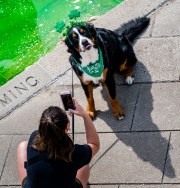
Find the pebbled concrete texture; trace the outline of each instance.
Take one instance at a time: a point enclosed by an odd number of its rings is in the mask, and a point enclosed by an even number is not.
[[[0,185],[15,185],[19,183],[18,180],[17,168],[16,159],[16,155],[15,155],[17,150],[18,144],[23,140],[27,140],[28,137],[23,135],[19,135],[17,136],[13,136],[12,141],[12,142],[9,149],[8,154],[6,161],[1,178]]]
[[[112,133],[100,134],[101,150],[92,162],[91,169],[90,183],[95,184],[103,184],[107,182],[111,184],[130,183],[161,183],[162,177],[162,173],[164,165],[164,160],[166,157],[167,146],[168,146],[169,133],[160,134],[160,133]],[[83,139],[78,134],[78,142]],[[108,139],[108,143],[106,142]]]
[[[120,185],[119,188],[179,188],[180,186],[178,185],[170,185],[162,184],[164,185],[160,184],[161,185],[155,184],[157,185]]]
[[[136,0],[130,1],[132,0],[126,0],[121,4],[110,11],[104,16],[96,21],[95,20],[95,24],[99,27],[104,27],[108,29],[116,29],[125,22],[126,22],[131,19],[134,19],[143,15],[145,15],[156,9],[162,4],[166,2],[165,0],[150,1],[148,0]],[[105,23],[104,21],[105,19]]]
[[[138,60],[137,64],[134,68],[135,78],[135,83],[130,86],[126,85],[120,74],[115,76],[117,92],[117,98],[124,110],[126,116],[124,120],[118,121],[114,118],[105,89],[101,86],[94,90],[94,96],[97,113],[97,118],[93,121],[100,137],[101,147],[99,152],[92,160],[90,164],[91,172],[88,188],[180,188],[180,147],[179,143],[180,135],[180,119],[179,115],[180,103],[180,65],[179,61],[180,57],[180,31],[179,27],[180,11],[179,0],[159,0],[155,1],[141,0],[127,0],[103,16],[94,21],[95,27],[104,27],[110,29],[116,29],[123,23],[133,18],[147,14],[150,16],[151,20],[149,27],[133,44]],[[72,74],[68,60],[68,54],[63,43],[59,42],[56,48],[11,81],[0,88],[0,160],[0,187],[5,188],[20,188],[16,164],[16,152],[19,142],[23,140],[28,140],[29,136],[34,129],[37,129],[40,117],[45,108],[54,105],[62,107],[62,103],[59,94],[60,91],[72,89]],[[85,131],[83,125],[83,120],[79,117],[75,117],[75,143],[85,144]],[[86,107],[86,99],[78,79],[74,73],[73,76],[75,97],[84,108]],[[26,79],[33,75],[39,82],[35,85],[35,80],[28,80],[30,85],[28,85]],[[3,94],[5,94],[13,101],[8,101]],[[25,88],[18,89],[14,86],[20,86]],[[2,108],[2,103],[6,106]],[[6,99],[5,103],[1,101]]]
[[[6,160],[9,150],[10,145],[12,140],[12,136],[2,135],[0,137],[0,160],[1,158],[0,163],[0,177],[1,177],[3,172],[5,163],[4,163]]]
[[[180,7],[180,2],[178,1],[171,1],[166,4],[166,6],[164,6],[162,10],[161,10],[156,13],[159,16],[156,16],[156,17],[152,34],[153,37],[170,36],[178,36],[180,32],[180,25],[178,24],[176,24],[180,22],[180,12],[178,7]]]
[[[180,48],[180,40],[173,37],[170,37],[166,38],[160,38],[154,39],[150,38],[137,41],[137,43],[135,46],[135,50],[139,61],[137,66],[136,68],[142,71],[139,75],[139,71],[134,75],[138,75],[137,76],[136,80],[140,82],[155,81],[162,81],[179,80],[179,75],[180,71],[179,66],[179,58],[178,52]],[[140,74],[144,73],[144,75]]]
[[[70,68],[70,65],[68,60],[69,58],[69,54],[67,52],[67,48],[61,40],[53,51],[48,53],[38,61],[38,64],[44,68],[49,74],[53,78],[54,78],[63,73],[66,69]]]
[[[169,83],[163,84],[165,83],[157,84],[145,84],[141,85],[140,91],[134,118],[133,126],[132,130],[134,131],[157,130],[179,130],[179,126],[180,118],[178,114],[180,114],[178,112],[180,108],[180,103],[178,102],[180,99],[180,83]],[[146,119],[146,121],[142,120]]]

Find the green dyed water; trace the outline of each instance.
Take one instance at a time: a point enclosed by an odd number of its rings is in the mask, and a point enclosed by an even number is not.
[[[31,65],[44,55],[55,47],[58,42],[58,38],[60,37],[60,34],[56,32],[54,27],[59,20],[65,20],[65,22],[69,22],[68,15],[71,10],[78,9],[81,13],[81,19],[85,19],[89,18],[93,16],[98,16],[102,15],[123,1],[124,0],[0,0],[0,86],[1,86],[16,75],[23,71],[27,67]]]

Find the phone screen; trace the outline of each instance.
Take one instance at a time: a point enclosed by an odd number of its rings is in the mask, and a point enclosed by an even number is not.
[[[69,109],[75,109],[75,106],[73,102],[72,97],[70,93],[66,94],[60,94],[62,99],[63,104],[65,109],[65,111],[69,111]]]

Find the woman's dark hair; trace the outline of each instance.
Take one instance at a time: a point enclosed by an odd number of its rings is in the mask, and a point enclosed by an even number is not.
[[[33,148],[34,148],[40,152],[47,151],[48,153],[48,158],[54,160],[60,159],[64,160],[68,162],[72,161],[72,160],[71,156],[74,149],[74,145],[71,139],[65,131],[67,127],[69,120],[65,111],[58,107],[50,106],[49,108],[44,111],[41,117],[39,127],[39,133],[35,138],[33,142]]]

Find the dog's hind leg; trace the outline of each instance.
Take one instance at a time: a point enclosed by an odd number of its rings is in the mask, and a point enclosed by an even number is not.
[[[133,84],[134,80],[134,74],[131,67],[128,68],[122,71],[122,75],[124,78],[126,83],[129,85]]]
[[[96,111],[94,102],[93,93],[93,88],[92,83],[90,83],[87,85],[86,85],[83,83],[81,83],[86,96],[87,104],[86,111],[92,119],[94,119],[96,115]]]
[[[132,46],[126,37],[123,37],[121,40],[121,48],[123,49],[123,53],[126,58],[125,58],[123,63],[121,63],[119,67],[119,71],[120,71],[124,78],[126,83],[130,85],[134,82],[133,66],[136,64],[137,60],[137,59]]]
[[[115,81],[113,75],[107,75],[106,79],[104,83],[106,89],[109,96],[110,103],[112,108],[112,110],[116,119],[120,120],[124,119],[124,114],[123,110],[118,101],[116,97],[116,88]]]

